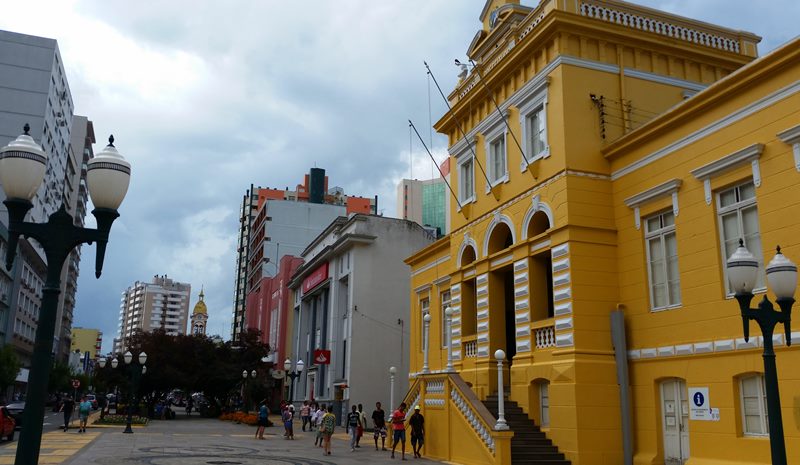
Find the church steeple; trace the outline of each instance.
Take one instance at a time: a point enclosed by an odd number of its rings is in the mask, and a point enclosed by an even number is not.
[[[204,288],[202,285],[199,295],[199,299],[194,308],[191,316],[190,329],[191,334],[196,335],[206,335],[206,327],[208,316],[208,312],[207,307],[204,301]]]

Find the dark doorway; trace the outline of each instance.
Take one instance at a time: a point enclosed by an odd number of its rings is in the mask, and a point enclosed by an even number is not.
[[[501,275],[503,282],[505,333],[506,345],[505,349],[509,366],[516,353],[516,336],[515,313],[514,282],[513,267],[510,266],[505,269],[497,272]]]

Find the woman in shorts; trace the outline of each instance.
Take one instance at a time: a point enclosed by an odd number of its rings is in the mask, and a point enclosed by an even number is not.
[[[323,455],[331,455],[331,438],[334,433],[335,428],[336,418],[332,411],[332,406],[329,406],[324,416],[322,417],[321,428],[323,436]]]

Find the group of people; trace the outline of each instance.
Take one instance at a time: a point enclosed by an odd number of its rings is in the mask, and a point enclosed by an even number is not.
[[[419,406],[415,406],[413,414],[406,418],[407,405],[402,402],[389,418],[392,432],[392,444],[391,457],[395,458],[396,447],[401,446],[401,458],[405,461],[406,437],[406,427],[410,428],[410,440],[415,458],[422,457],[421,452],[424,442],[425,429],[423,416]],[[305,401],[300,410],[300,416],[303,431],[316,431],[314,446],[323,447],[323,455],[331,455],[331,438],[335,431],[336,417],[333,412],[333,406]],[[360,447],[360,443],[368,424],[362,404],[353,405],[345,420],[346,431],[349,435],[351,452]],[[371,416],[375,450],[387,451],[386,445],[387,427],[386,415],[380,402],[376,402],[376,407]],[[294,439],[293,428],[294,408],[291,404],[281,403],[281,421],[283,422],[285,439]],[[260,405],[258,415],[258,425],[255,438],[263,439],[264,430],[268,423],[269,410],[264,400]]]

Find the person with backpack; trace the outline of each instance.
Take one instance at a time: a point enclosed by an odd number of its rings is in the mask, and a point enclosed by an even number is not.
[[[323,436],[323,455],[331,455],[331,438],[335,430],[336,418],[332,411],[334,406],[329,405],[326,412],[323,416],[321,422],[321,429]]]
[[[361,425],[361,414],[357,410],[357,406],[353,404],[351,411],[348,415],[346,421],[347,431],[350,436],[350,440],[351,452],[355,451],[355,448],[358,436],[358,430]]]
[[[92,407],[92,403],[88,401],[87,397],[83,396],[79,405],[79,416],[80,420],[79,425],[79,433],[85,433],[88,421],[88,417],[91,411]]]

